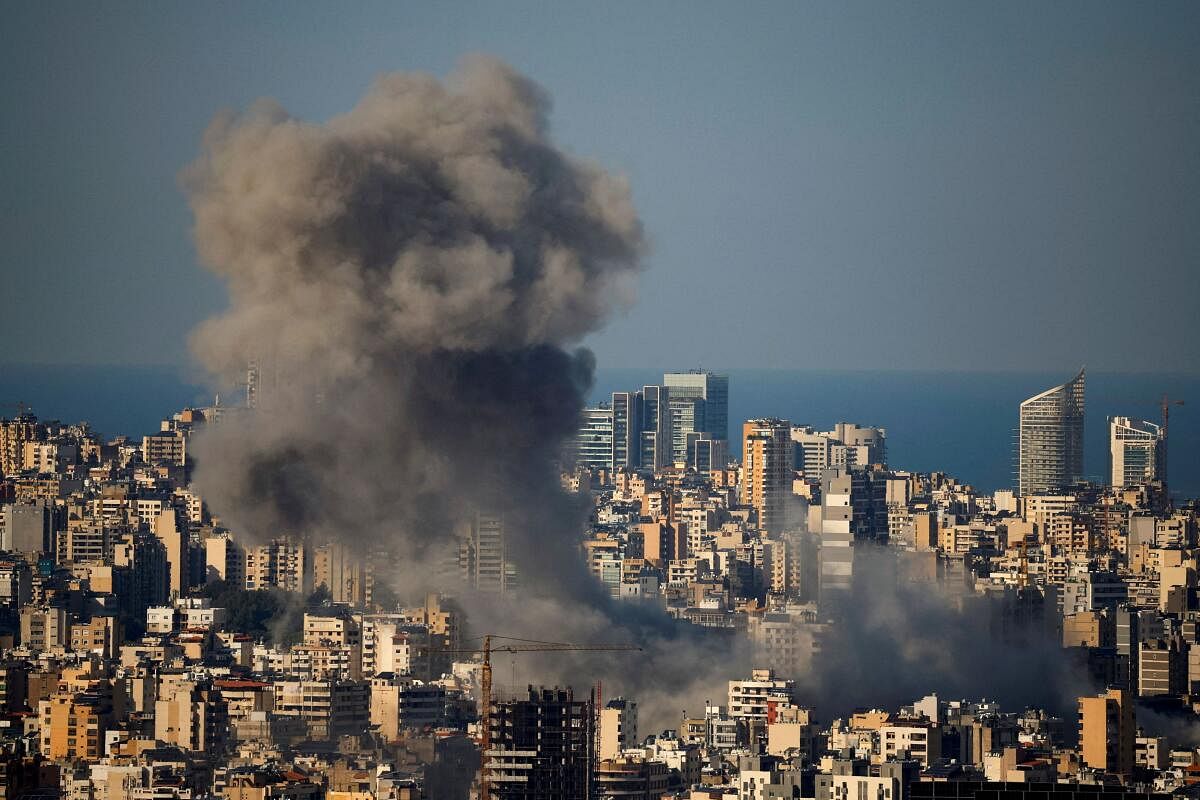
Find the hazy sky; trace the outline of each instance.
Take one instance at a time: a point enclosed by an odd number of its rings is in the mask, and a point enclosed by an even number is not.
[[[634,307],[589,341],[604,366],[1034,369],[1200,370],[1200,2],[699,3],[434,2],[60,3],[28,1],[0,6],[0,362],[184,363],[188,331],[224,304],[223,288],[196,264],[178,172],[197,152],[200,135],[215,112],[269,95],[303,118],[323,119],[351,108],[379,72],[417,69],[443,74],[467,51],[494,52],[544,85],[554,97],[553,130],[564,147],[628,174],[654,248]]]

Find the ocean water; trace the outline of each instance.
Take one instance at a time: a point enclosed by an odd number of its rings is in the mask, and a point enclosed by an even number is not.
[[[887,428],[889,465],[898,469],[946,472],[986,491],[1010,486],[1014,483],[1013,453],[1020,401],[1071,378],[1075,373],[737,370],[717,370],[730,376],[729,407],[731,454],[740,454],[740,423],[747,418],[774,416],[828,431],[838,420]],[[1124,415],[1159,421],[1159,399],[1164,393],[1194,404],[1172,407],[1170,420],[1169,479],[1174,497],[1200,497],[1200,376],[1087,372],[1085,431],[1085,476],[1106,481],[1109,467],[1107,417]],[[612,391],[636,389],[662,380],[661,370],[599,370],[592,392],[592,402],[609,399]]]
[[[740,421],[753,417],[774,416],[828,430],[837,420],[887,427],[889,460],[892,467],[920,471],[942,470],[985,490],[1011,486],[1014,430],[1021,400],[1071,377],[1071,373],[972,372],[725,370],[730,377],[731,452],[740,453]],[[87,420],[103,434],[139,436],[158,429],[160,419],[185,406],[212,403],[212,393],[194,374],[163,367],[0,365],[0,416],[13,416],[15,402],[24,401],[41,417],[73,422]],[[1159,420],[1158,398],[1164,393],[1192,404],[1172,408],[1169,458],[1172,493],[1179,497],[1200,497],[1200,376],[1088,372],[1085,466],[1086,476],[1103,481],[1108,469],[1107,416],[1124,415]],[[608,399],[613,391],[634,389],[662,380],[661,370],[600,368],[591,393],[592,403]]]

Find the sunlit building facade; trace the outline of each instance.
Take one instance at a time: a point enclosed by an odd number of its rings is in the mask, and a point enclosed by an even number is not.
[[[1115,487],[1128,487],[1146,483],[1161,478],[1164,453],[1162,427],[1151,422],[1124,417],[1111,417],[1109,421],[1111,472],[1111,485]]]
[[[1022,495],[1058,490],[1072,485],[1082,479],[1085,393],[1085,372],[1082,368],[1075,377],[1066,383],[1046,390],[1022,402],[1020,406],[1018,449],[1018,491]]]

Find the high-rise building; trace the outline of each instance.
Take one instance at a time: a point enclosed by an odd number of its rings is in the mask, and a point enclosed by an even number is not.
[[[51,759],[96,762],[103,756],[107,730],[115,725],[120,709],[111,682],[97,681],[85,691],[77,692],[65,687],[38,703],[41,754]]]
[[[222,530],[213,533],[204,540],[205,558],[205,582],[227,581],[236,586],[244,586],[246,578],[246,552],[233,538],[229,532]]]
[[[1162,427],[1151,422],[1124,417],[1111,417],[1109,421],[1111,472],[1111,485],[1115,487],[1127,487],[1146,483],[1162,477],[1164,452]]]
[[[849,590],[852,581],[854,536],[853,529],[853,475],[845,471],[831,470],[823,476],[822,493],[820,543],[820,591],[825,597],[831,589]]]
[[[1085,393],[1085,372],[1082,368],[1077,376],[1064,384],[1050,388],[1020,403],[1018,445],[1018,492],[1022,495],[1059,490],[1070,486],[1082,479]]]
[[[312,549],[303,540],[286,535],[272,540],[266,544],[245,549],[245,588],[249,590],[263,589],[272,586],[294,592],[308,593],[312,591]]]
[[[791,489],[792,451],[789,422],[777,419],[758,419],[746,421],[743,426],[743,450],[742,503],[756,509],[760,528],[770,534],[782,533],[787,524],[786,505]]]
[[[698,370],[682,373],[665,373],[663,379],[663,385],[669,388],[672,398],[700,398],[704,400],[704,424],[698,430],[712,434],[713,438],[728,441],[729,437],[728,420],[728,404],[729,382],[728,376]]]
[[[210,685],[189,680],[164,686],[164,695],[156,700],[154,710],[155,739],[179,747],[186,751],[204,753],[214,756],[221,754],[226,746],[229,729],[228,705],[219,691]]]
[[[33,562],[40,553],[53,553],[54,543],[53,517],[51,508],[46,501],[26,501],[0,507],[4,531],[0,537],[0,549],[25,555]]]
[[[575,463],[579,466],[594,469],[612,469],[614,454],[613,449],[614,415],[612,406],[602,405],[584,409],[581,425],[575,441]]]
[[[153,531],[155,535],[163,544],[166,549],[169,571],[169,589],[171,597],[182,596],[189,589],[189,544],[190,540],[186,521],[171,507],[161,512],[154,521]]]
[[[471,518],[460,538],[458,566],[465,583],[472,588],[482,592],[509,592],[516,587],[517,575],[514,564],[507,558],[506,528],[504,520],[495,514],[476,513]]]
[[[706,408],[704,399],[693,397],[676,397],[672,395],[669,399],[672,439],[671,461],[683,462],[688,460],[689,451],[688,442],[698,436],[712,436],[704,430]]]
[[[646,385],[642,388],[643,404],[643,427],[641,433],[641,446],[640,465],[658,470],[670,465],[673,461],[673,441],[671,409],[669,404],[670,394],[666,387]]]
[[[324,585],[329,592],[333,603],[360,607],[370,605],[374,586],[374,574],[370,560],[362,558],[350,548],[340,543],[328,543],[314,548],[313,561],[313,586],[318,587]]]
[[[582,800],[592,796],[595,714],[591,700],[575,700],[570,690],[536,690],[530,686],[527,698],[496,702],[490,714],[490,747],[485,756],[484,771],[493,797],[499,800]]]
[[[614,469],[640,467],[640,435],[642,430],[643,400],[641,392],[613,392],[612,399],[612,464]]]
[[[668,388],[661,386],[645,386],[638,392],[614,392],[612,396],[612,465],[614,469],[633,468],[661,469],[673,462],[673,440]]]
[[[1080,741],[1082,761],[1089,766],[1111,774],[1127,776],[1132,774],[1134,764],[1135,722],[1132,696],[1127,691],[1120,689],[1110,689],[1104,694],[1079,698]]]
[[[714,439],[709,432],[687,433],[686,442],[686,455],[685,459],[688,466],[701,473],[705,473],[724,468],[728,461],[727,442],[723,439]]]

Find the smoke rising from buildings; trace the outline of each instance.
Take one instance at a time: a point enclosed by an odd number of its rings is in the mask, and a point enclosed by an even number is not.
[[[1040,609],[1038,600],[1019,600],[1013,592],[998,596],[976,595],[964,585],[955,593],[952,583],[916,575],[894,551],[870,546],[855,548],[853,589],[822,609],[835,623],[817,636],[820,646],[813,669],[796,675],[804,689],[831,712],[844,713],[864,703],[890,709],[934,691],[947,699],[987,697],[999,701],[1007,710],[1036,706],[1061,714],[1073,714],[1075,697],[1090,688],[1061,648],[1054,607]]]
[[[645,243],[626,181],[560,151],[547,135],[548,98],[538,86],[498,61],[481,56],[468,59],[443,82],[425,74],[384,75],[352,111],[322,124],[297,121],[271,101],[216,119],[204,137],[201,157],[182,176],[195,216],[195,239],[203,262],[227,282],[231,307],[196,330],[191,344],[202,365],[229,384],[243,376],[249,360],[259,359],[272,376],[270,401],[258,414],[211,429],[196,441],[196,486],[225,522],[251,539],[293,534],[395,554],[413,567],[405,575],[427,577],[472,508],[504,514],[530,584],[554,586],[561,572],[549,567],[571,550],[580,510],[558,487],[553,462],[561,443],[573,432],[594,367],[589,352],[568,350],[628,298]]]
[[[632,670],[626,654],[522,656],[521,677],[565,683],[602,678],[641,700],[648,720],[671,725],[683,710],[698,714],[705,699],[721,703],[727,680],[750,669],[754,655],[735,638],[676,624],[657,609],[612,601],[583,566],[577,545],[588,513],[582,500],[561,491],[556,464],[563,445],[575,431],[594,367],[589,352],[572,348],[629,298],[646,244],[625,181],[560,151],[547,135],[548,99],[539,87],[496,60],[475,56],[444,81],[416,73],[383,76],[351,112],[322,124],[302,122],[269,101],[217,119],[205,135],[201,156],[183,175],[195,216],[195,237],[202,260],[229,286],[230,308],[195,331],[193,349],[201,363],[228,386],[243,378],[248,361],[258,360],[271,375],[269,400],[254,415],[233,415],[194,438],[195,486],[225,524],[252,541],[288,534],[347,544],[365,556],[383,555],[376,577],[408,595],[440,585],[440,567],[453,556],[456,532],[477,509],[505,517],[509,551],[525,587],[520,600],[462,597],[474,630],[569,641],[625,641],[645,647]],[[802,678],[820,712],[844,712],[838,686],[879,688],[880,700],[910,699],[931,689],[989,687],[995,669],[977,682],[962,679],[983,656],[976,637],[954,637],[936,607],[902,598],[879,582]],[[1026,662],[1010,664],[1014,681],[1029,685],[1038,681]],[[888,624],[889,614],[907,615],[899,627]]]
[[[660,611],[614,603],[586,571],[577,548],[588,518],[586,500],[562,491],[557,467],[564,443],[575,433],[594,366],[589,352],[569,349],[629,298],[645,244],[626,182],[558,150],[547,136],[548,101],[541,89],[499,61],[475,56],[444,82],[413,73],[384,76],[352,112],[321,125],[298,121],[270,102],[215,121],[205,136],[202,155],[183,176],[196,218],[195,235],[202,260],[228,283],[231,308],[196,331],[192,345],[202,364],[230,385],[241,379],[251,359],[263,365],[263,403],[254,415],[235,415],[195,437],[195,486],[224,523],[252,541],[288,534],[349,545],[365,556],[381,556],[375,577],[407,596],[441,585],[460,528],[478,510],[504,517],[508,551],[524,588],[519,598],[459,595],[473,630],[555,639],[635,642],[647,647],[643,686],[686,688],[694,677],[694,664],[678,659],[688,639],[704,637],[672,623]],[[597,678],[622,662],[602,657],[557,654],[544,667]]]

